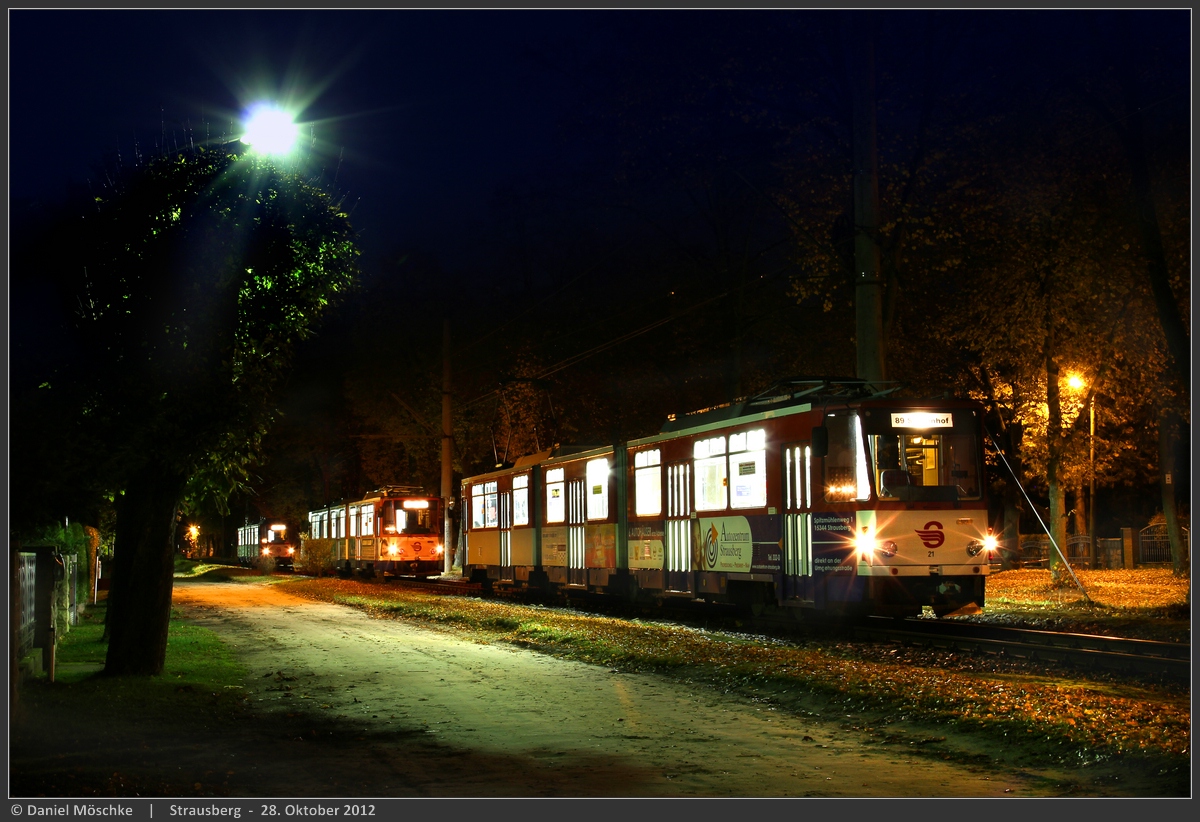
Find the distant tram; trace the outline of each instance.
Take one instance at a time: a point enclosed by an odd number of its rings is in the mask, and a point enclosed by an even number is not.
[[[251,566],[264,557],[274,558],[277,568],[292,569],[297,547],[294,531],[284,521],[264,519],[254,524],[248,524],[238,529],[238,558],[241,565]]]
[[[982,444],[983,407],[973,401],[897,399],[861,380],[800,379],[785,381],[748,400],[669,419],[658,435],[585,450],[558,449],[522,458],[515,465],[463,480],[466,542],[463,576],[487,584],[656,598],[679,597],[813,611],[915,615],[928,606],[937,616],[981,607],[995,541],[989,529]]]
[[[303,541],[302,556],[340,569],[389,575],[426,577],[441,574],[444,569],[444,549],[441,533],[443,518],[443,501],[439,497],[426,494],[421,488],[389,486],[377,490],[360,499],[336,504],[311,511],[309,515],[310,533]]]

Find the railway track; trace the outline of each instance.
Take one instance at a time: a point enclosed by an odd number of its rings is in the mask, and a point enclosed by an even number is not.
[[[999,655],[1036,662],[1052,662],[1133,674],[1161,674],[1185,680],[1191,673],[1190,648],[1184,644],[1106,636],[916,619],[908,619],[899,624],[890,619],[874,618],[852,629],[857,638],[943,648],[958,651]]]
[[[1186,681],[1191,671],[1189,645],[1118,637],[983,625],[950,621],[914,618],[898,621],[891,618],[875,617],[856,623],[838,625],[839,632],[845,631],[856,639],[940,648],[959,652],[1000,656],[1036,663],[1056,663],[1141,676],[1161,675]],[[503,589],[486,592],[482,585],[451,579],[417,579],[400,577],[393,581],[406,587],[453,595],[506,597],[512,593]],[[739,624],[777,630],[799,627],[793,619],[756,618],[737,608]],[[732,606],[726,605],[706,612],[716,618],[733,620]],[[614,602],[606,599],[607,612],[614,610]]]

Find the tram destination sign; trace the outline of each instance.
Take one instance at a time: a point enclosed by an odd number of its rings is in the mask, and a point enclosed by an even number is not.
[[[953,428],[953,415],[949,413],[917,412],[907,412],[903,413],[893,412],[891,416],[891,424],[893,428],[927,429],[932,428]]]

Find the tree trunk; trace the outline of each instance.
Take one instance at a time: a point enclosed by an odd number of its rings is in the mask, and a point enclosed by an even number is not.
[[[1052,340],[1048,339],[1046,362],[1048,419],[1047,434],[1048,451],[1046,473],[1049,496],[1049,520],[1046,524],[1052,541],[1049,558],[1052,582],[1057,584],[1061,581],[1064,565],[1063,555],[1066,550],[1066,524],[1065,493],[1060,479],[1063,445],[1063,438],[1058,366],[1052,355],[1053,347]]]
[[[1187,576],[1189,568],[1189,559],[1186,545],[1179,522],[1176,504],[1176,485],[1175,456],[1178,427],[1180,422],[1178,412],[1173,409],[1165,409],[1159,416],[1159,443],[1160,481],[1162,505],[1170,543],[1173,571],[1177,576]]]
[[[1020,546],[1020,520],[1024,508],[1020,480],[1024,473],[1021,456],[1023,441],[1023,428],[1020,422],[1014,420],[1006,426],[1003,439],[1007,462],[1013,474],[1010,481],[1004,483],[1004,521],[1001,542],[1002,571],[1021,567]]]
[[[104,673],[110,675],[153,675],[161,673],[165,659],[173,580],[174,538],[179,502],[186,482],[180,472],[158,466],[150,466],[131,481],[118,501],[113,581],[109,592],[108,625],[109,642]]]

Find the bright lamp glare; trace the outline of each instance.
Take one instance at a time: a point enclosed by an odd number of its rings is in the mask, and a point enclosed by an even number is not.
[[[289,114],[281,109],[267,105],[262,105],[251,110],[246,120],[245,131],[242,141],[261,153],[272,155],[284,155],[290,152],[295,144],[298,134],[298,128]]]

